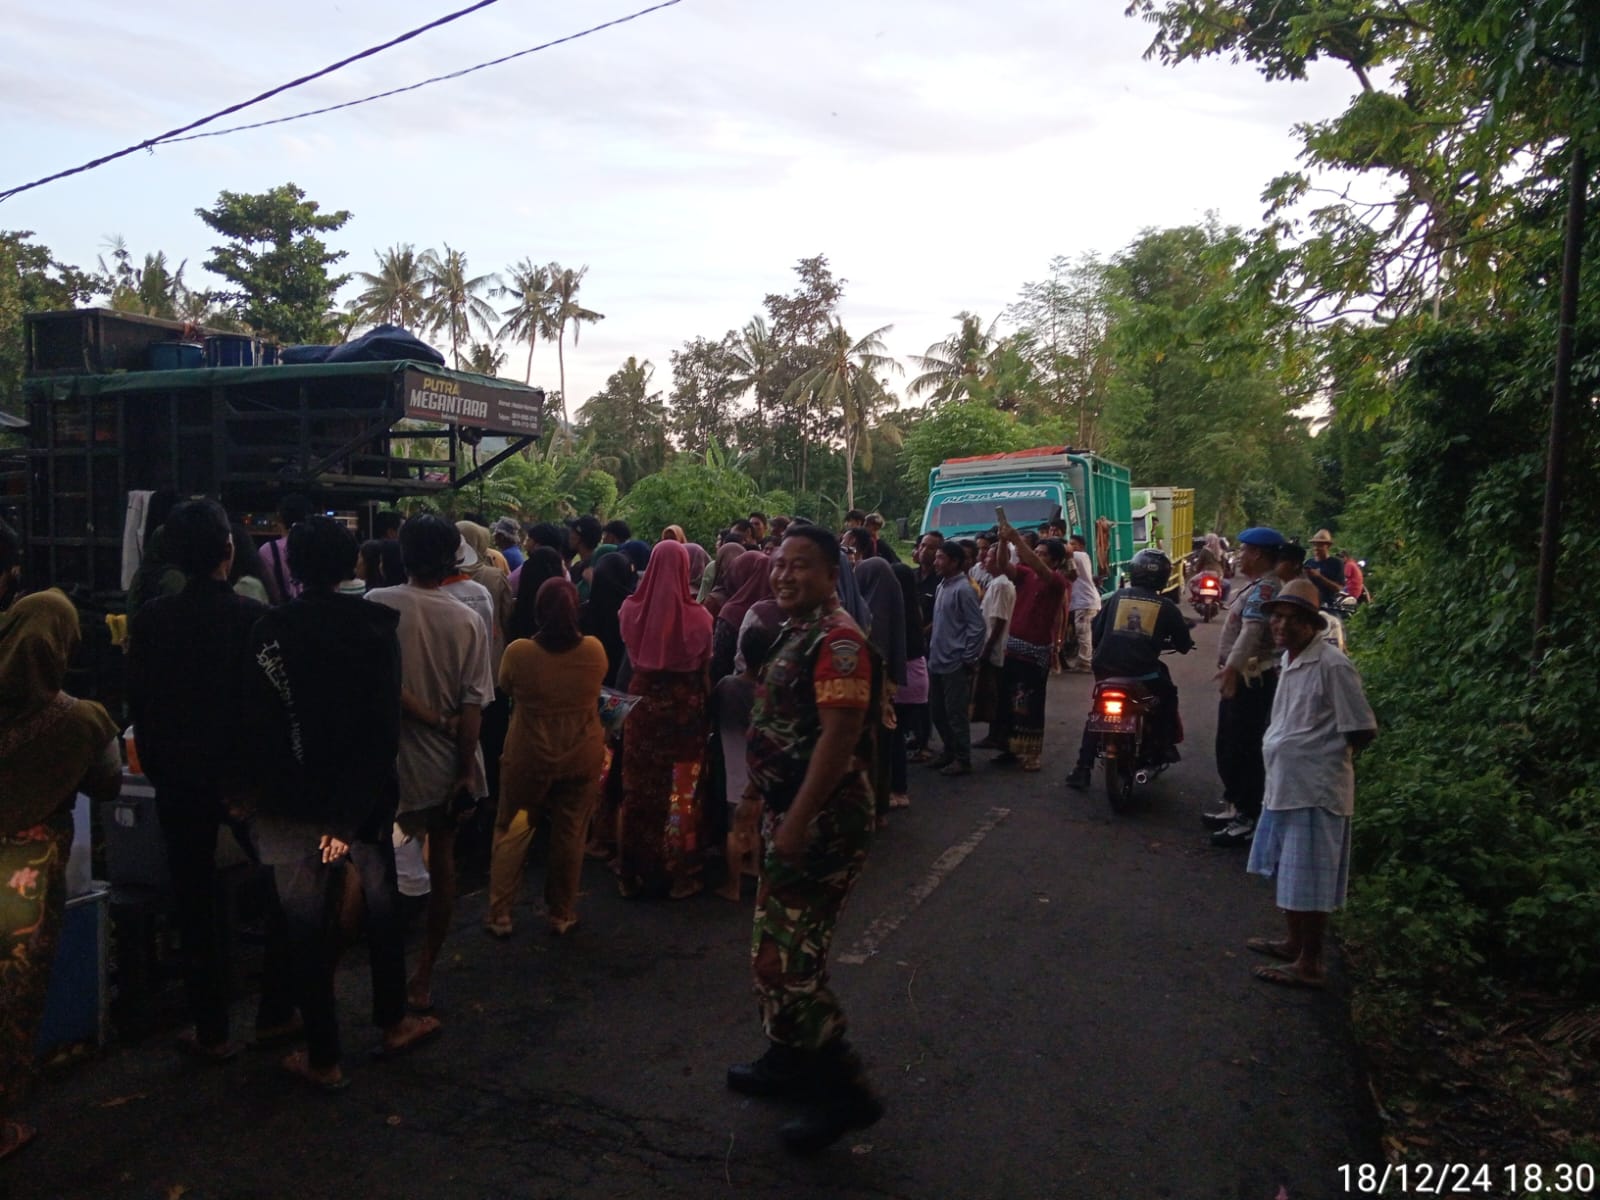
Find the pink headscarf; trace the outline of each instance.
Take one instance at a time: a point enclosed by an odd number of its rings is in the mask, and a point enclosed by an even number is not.
[[[751,549],[733,561],[730,571],[731,596],[718,613],[718,619],[726,621],[737,631],[750,607],[760,601],[772,598],[770,582],[770,561],[764,552]]]
[[[655,545],[641,586],[624,601],[620,613],[620,630],[634,669],[653,671],[690,672],[703,670],[711,655],[712,616],[694,600],[689,587],[689,551],[683,543],[666,540]]]

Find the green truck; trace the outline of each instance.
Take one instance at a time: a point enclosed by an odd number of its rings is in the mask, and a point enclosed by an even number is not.
[[[1004,508],[1011,525],[1024,531],[1059,517],[1069,531],[1085,537],[1103,593],[1115,591],[1127,564],[1136,551],[1130,499],[1130,476],[1127,468],[1091,453],[1060,446],[1048,446],[1018,451],[945,460],[930,471],[928,497],[921,528],[953,538],[973,537],[995,526],[997,507]]]

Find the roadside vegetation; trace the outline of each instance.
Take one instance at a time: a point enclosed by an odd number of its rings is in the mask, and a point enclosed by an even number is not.
[[[1153,56],[1173,66],[1224,57],[1281,88],[1325,68],[1348,73],[1354,98],[1340,115],[1298,128],[1302,154],[1264,187],[1264,223],[1150,229],[1115,254],[1052,257],[1002,313],[953,313],[949,335],[902,363],[884,351],[890,329],[846,328],[847,282],[823,254],[773,269],[774,290],[656,362],[628,356],[592,397],[566,397],[566,354],[597,321],[628,322],[585,269],[531,258],[488,272],[456,241],[375,251],[372,269],[349,271],[325,240],[355,218],[321,210],[290,183],[258,196],[224,193],[198,219],[221,239],[202,264],[221,283],[200,288],[192,255],[133,251],[113,237],[95,272],[73,269],[24,232],[0,234],[0,404],[16,407],[23,311],[91,302],[298,340],[335,339],[386,320],[430,336],[456,365],[544,383],[551,408],[544,444],[502,466],[458,504],[533,520],[589,511],[626,516],[648,535],[673,520],[705,540],[728,514],[756,507],[834,521],[851,506],[917,522],[929,467],[946,457],[1066,442],[1130,465],[1136,482],[1196,487],[1198,528],[1333,528],[1340,551],[1365,559],[1373,600],[1352,623],[1352,643],[1384,729],[1361,764],[1351,905],[1340,924],[1354,985],[1353,1012],[1397,1159],[1600,1160],[1600,681],[1593,655],[1593,566],[1600,558],[1600,178],[1600,10],[1584,0],[1132,0],[1129,16],[1150,22]],[[1576,296],[1565,435],[1552,609],[1535,644],[1535,601],[1563,282]],[[1574,196],[1588,228],[1567,254],[1565,215]]]

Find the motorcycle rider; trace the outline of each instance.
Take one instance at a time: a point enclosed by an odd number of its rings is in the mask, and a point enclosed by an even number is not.
[[[1175,603],[1159,594],[1171,575],[1171,560],[1161,550],[1147,549],[1134,556],[1128,571],[1130,585],[1110,596],[1094,620],[1092,670],[1097,680],[1113,677],[1137,679],[1159,698],[1151,732],[1153,743],[1167,749],[1167,761],[1177,761],[1178,717],[1178,691],[1159,655],[1168,648],[1186,654],[1195,647],[1189,625]],[[1080,791],[1089,787],[1098,736],[1085,729],[1076,765],[1066,779],[1067,786]]]

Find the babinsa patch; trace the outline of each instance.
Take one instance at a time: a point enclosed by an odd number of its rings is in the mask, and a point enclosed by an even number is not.
[[[851,640],[840,639],[829,642],[830,663],[833,673],[839,676],[853,676],[857,670],[862,645]]]

